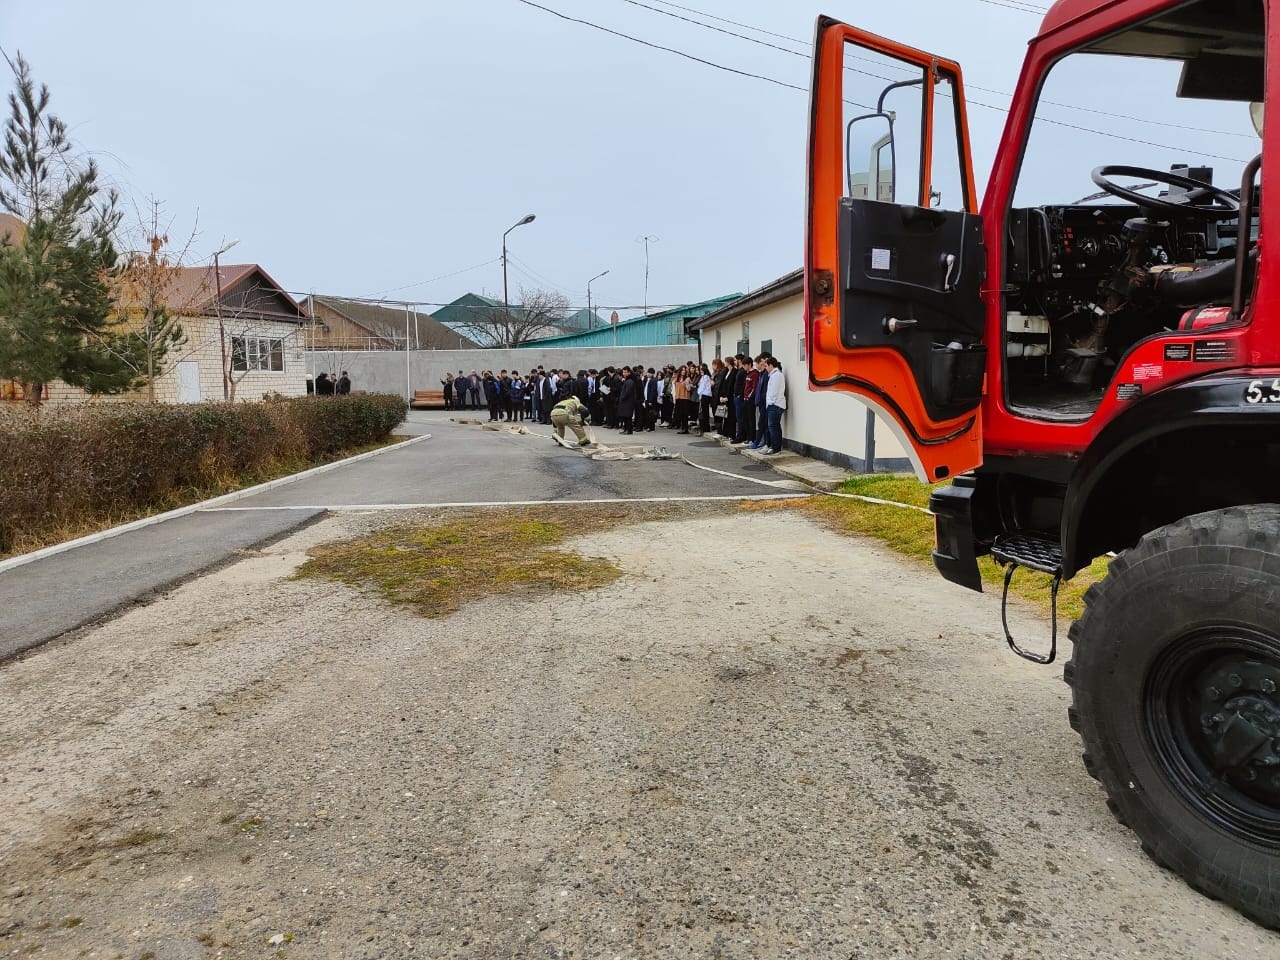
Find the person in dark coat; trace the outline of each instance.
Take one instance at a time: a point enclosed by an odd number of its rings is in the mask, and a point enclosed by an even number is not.
[[[513,369],[509,378],[506,383],[506,390],[507,398],[505,402],[509,420],[515,422],[524,421],[524,383],[519,371]]]
[[[755,391],[759,378],[759,373],[753,366],[749,357],[743,356],[742,361],[743,374],[741,378],[740,395],[738,399],[739,420],[737,433],[735,437],[736,445],[744,446],[754,441],[755,435]]]
[[[349,395],[351,388],[351,382],[347,372],[344,369],[336,383],[335,389],[335,393],[339,395]]]
[[[634,431],[634,419],[637,407],[638,397],[637,383],[632,374],[629,367],[624,366],[618,393],[617,412],[618,429],[625,435],[631,435]]]
[[[469,380],[460,369],[454,381],[454,401],[456,410],[465,410],[467,407],[467,396],[469,389]]]
[[[322,372],[317,375],[315,382],[315,390],[317,395],[326,396],[334,394],[334,384],[326,372]]]
[[[539,382],[539,405],[541,416],[539,421],[545,425],[550,425],[550,411],[556,402],[555,393],[552,387],[550,377],[540,371]]]
[[[558,403],[574,395],[574,390],[576,383],[575,379],[570,376],[567,370],[560,370],[556,385],[555,398]]]
[[[441,381],[443,390],[444,410],[450,410],[453,406],[453,378],[447,374]]]
[[[653,368],[649,368],[642,374],[639,386],[640,393],[635,420],[635,430],[640,431],[655,431],[658,416],[660,395],[657,380]]]
[[[491,371],[485,371],[482,378],[482,386],[489,415],[489,422],[498,422],[500,418],[500,384]]]
[[[767,431],[766,402],[769,371],[766,365],[767,354],[762,353],[756,359],[756,366],[759,376],[754,392],[754,401],[756,424],[755,438],[752,444],[748,445],[748,449],[765,449],[767,445]]]
[[[602,401],[603,411],[603,422],[606,427],[612,428],[617,426],[617,404],[620,381],[613,367],[607,367],[602,375],[602,385],[605,389]]]
[[[726,413],[722,423],[720,433],[731,441],[736,440],[737,422],[737,409],[734,402],[735,395],[739,388],[741,374],[736,356],[728,357],[726,374],[717,395],[717,404],[726,407]]]
[[[542,392],[541,382],[542,376],[537,370],[531,370],[526,379],[526,394],[530,412],[529,417],[532,422],[536,423],[541,422],[542,416],[541,398]]]
[[[501,388],[501,404],[504,420],[508,422],[515,422],[515,412],[517,402],[512,399],[512,385],[518,377],[516,371],[511,371],[510,375],[504,370],[501,374],[499,380]]]

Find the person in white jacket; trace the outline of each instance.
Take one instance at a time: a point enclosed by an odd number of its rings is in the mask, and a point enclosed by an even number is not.
[[[779,363],[775,357],[769,357],[764,361],[769,374],[766,388],[765,409],[767,421],[767,448],[762,452],[767,456],[776,455],[782,451],[782,439],[781,418],[786,407],[785,388],[785,379]]]

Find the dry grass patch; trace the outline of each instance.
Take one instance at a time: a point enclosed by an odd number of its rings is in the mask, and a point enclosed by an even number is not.
[[[510,510],[478,510],[436,518],[425,523],[397,525],[351,541],[327,544],[314,548],[296,576],[332,579],[410,607],[420,615],[432,618],[448,615],[469,602],[493,595],[547,593],[591,589],[607,585],[622,574],[609,560],[588,557],[558,547],[567,538],[640,521],[664,519],[676,510],[566,505]]]

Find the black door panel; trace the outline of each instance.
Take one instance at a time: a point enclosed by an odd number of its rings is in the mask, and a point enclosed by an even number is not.
[[[841,339],[846,348],[883,346],[895,349],[907,357],[930,415],[943,420],[973,408],[980,398],[987,349],[981,344],[985,318],[979,291],[986,272],[981,216],[963,212],[921,208],[847,197],[841,200],[839,229],[842,309]]]

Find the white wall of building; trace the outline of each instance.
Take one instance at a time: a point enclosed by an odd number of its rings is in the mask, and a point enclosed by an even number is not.
[[[229,365],[232,336],[244,335],[284,341],[284,370],[232,374],[239,379],[234,397],[238,401],[256,401],[269,394],[278,393],[288,397],[305,395],[308,370],[304,348],[304,328],[295,323],[238,319],[224,324]],[[217,319],[208,317],[183,317],[181,323],[187,342],[169,352],[164,362],[164,372],[155,379],[155,398],[157,402],[176,403],[179,399],[177,363],[184,362],[198,364],[199,401],[223,401],[222,353]],[[49,385],[49,403],[133,401],[148,399],[148,392],[145,386],[137,393],[93,398],[84,391],[58,381]]]
[[[910,462],[901,444],[882,417],[874,416],[874,428],[868,433],[868,406],[860,399],[842,391],[809,389],[804,343],[803,297],[796,294],[700,331],[703,362],[709,363],[716,355],[716,335],[718,330],[722,357],[737,353],[737,342],[747,338],[753,358],[766,348],[780,361],[786,381],[787,408],[782,423],[785,446],[801,454],[828,461],[860,471],[867,471],[870,447],[876,472],[910,471]]]

